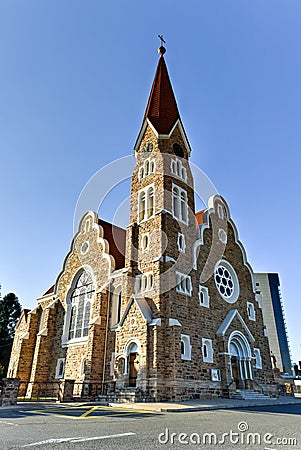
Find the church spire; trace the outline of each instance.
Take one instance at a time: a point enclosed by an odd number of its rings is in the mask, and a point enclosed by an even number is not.
[[[156,130],[158,134],[169,134],[176,122],[180,117],[176,101],[168,73],[164,57],[166,50],[162,44],[158,50],[160,56],[152,87],[145,113],[144,119],[148,119]],[[159,36],[161,40],[163,38]]]

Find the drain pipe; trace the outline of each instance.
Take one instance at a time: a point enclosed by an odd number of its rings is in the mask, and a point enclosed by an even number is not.
[[[102,378],[102,392],[104,388],[105,376],[106,363],[107,347],[108,331],[109,315],[109,303],[111,295],[110,289],[108,292],[107,307],[106,326],[105,338],[104,355],[103,367]]]

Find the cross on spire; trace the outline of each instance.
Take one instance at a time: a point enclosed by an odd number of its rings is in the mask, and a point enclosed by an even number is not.
[[[166,44],[166,42],[163,37],[163,35],[158,35],[159,40],[160,38],[160,43],[162,47],[165,42]]]
[[[163,45],[163,43],[167,43],[166,42],[163,37],[163,35],[158,35],[158,37],[160,40],[161,45],[160,46],[158,50],[158,54],[159,52],[160,56],[163,56],[165,54],[166,50],[166,49]]]

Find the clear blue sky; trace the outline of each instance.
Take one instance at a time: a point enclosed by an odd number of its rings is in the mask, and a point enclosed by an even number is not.
[[[51,286],[60,270],[72,238],[73,215],[77,199],[84,185],[97,170],[114,159],[131,154],[140,127],[157,61],[158,33],[164,33],[167,43],[166,59],[182,118],[193,150],[191,160],[207,174],[227,201],[254,270],[280,273],[294,360],[301,360],[299,263],[301,250],[299,227],[301,216],[300,205],[301,81],[301,2],[297,0],[233,0],[145,1],[139,0],[106,2],[95,0],[1,0],[0,5],[0,148],[1,157],[0,228],[1,243],[0,264],[0,278],[2,293],[15,292],[25,307],[34,307],[36,298]],[[100,213],[103,218],[111,221],[114,209],[108,204]]]

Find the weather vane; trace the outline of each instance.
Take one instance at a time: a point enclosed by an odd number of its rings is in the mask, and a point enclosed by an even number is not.
[[[161,42],[161,46],[163,46],[163,43],[167,43],[166,42],[163,37],[163,35],[158,35],[158,39],[159,38]]]

